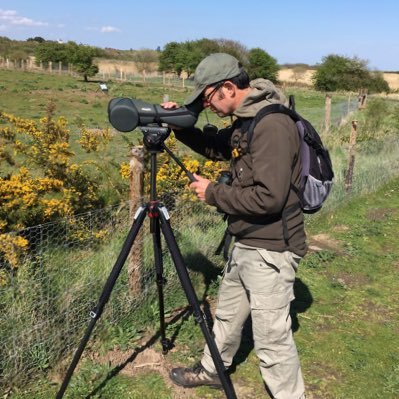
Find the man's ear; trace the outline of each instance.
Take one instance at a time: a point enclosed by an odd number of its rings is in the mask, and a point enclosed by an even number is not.
[[[236,93],[236,89],[237,89],[235,85],[231,82],[230,81],[226,81],[224,84],[224,87],[227,92],[228,93],[230,97],[235,97]]]

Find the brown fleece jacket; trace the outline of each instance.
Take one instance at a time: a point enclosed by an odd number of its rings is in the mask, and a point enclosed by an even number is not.
[[[284,239],[282,215],[283,210],[297,203],[299,199],[290,185],[299,186],[301,169],[300,154],[300,140],[295,123],[285,114],[270,114],[259,121],[255,127],[248,152],[247,131],[241,131],[241,122],[255,115],[260,108],[273,102],[280,102],[284,97],[270,95],[270,85],[265,96],[260,95],[261,89],[254,88],[253,92],[245,99],[235,113],[239,120],[229,128],[220,130],[217,135],[204,135],[200,129],[186,129],[175,132],[176,137],[195,151],[212,159],[231,159],[231,149],[238,146],[243,155],[232,159],[231,171],[233,176],[233,181],[231,186],[225,184],[211,183],[206,190],[206,202],[216,207],[228,215],[229,231],[235,236],[236,240],[244,244],[279,252],[289,250],[302,257],[306,252],[303,212],[298,207],[285,218],[287,230]],[[266,82],[257,80],[254,84]],[[268,94],[272,99],[266,99]]]

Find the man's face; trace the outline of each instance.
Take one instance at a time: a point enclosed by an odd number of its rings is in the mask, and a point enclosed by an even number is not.
[[[226,85],[226,82],[222,82],[214,86],[210,86],[205,89],[202,98],[204,107],[209,109],[220,117],[224,117],[231,114],[232,110],[231,109],[231,104],[230,104],[225,85]]]

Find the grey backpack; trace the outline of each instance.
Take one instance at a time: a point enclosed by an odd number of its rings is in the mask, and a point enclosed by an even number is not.
[[[314,213],[321,209],[331,190],[333,183],[334,174],[331,159],[328,150],[325,148],[319,135],[311,123],[299,115],[295,110],[294,96],[290,96],[290,109],[281,104],[272,104],[261,109],[254,118],[251,123],[248,130],[247,136],[248,150],[249,148],[254,129],[259,120],[273,113],[282,113],[291,117],[296,124],[301,140],[302,176],[300,188],[291,184],[291,187],[297,194],[300,201],[300,206],[305,213]]]

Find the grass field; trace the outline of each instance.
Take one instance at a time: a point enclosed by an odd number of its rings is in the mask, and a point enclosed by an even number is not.
[[[165,88],[160,85],[149,90],[149,86],[141,83],[117,82],[106,82],[109,90],[107,94],[101,91],[99,81],[94,79],[86,83],[80,78],[64,75],[41,73],[36,73],[14,70],[0,70],[0,91],[1,95],[0,108],[5,112],[12,113],[20,117],[36,119],[44,116],[46,105],[51,101],[56,103],[56,115],[65,116],[71,125],[75,126],[82,122],[91,128],[104,128],[108,126],[107,107],[109,100],[113,97],[126,97],[139,98],[152,103],[161,103],[165,94],[178,101],[182,101],[189,89],[169,87]]]
[[[110,99],[114,97],[128,97],[140,99],[152,103],[158,104],[162,102],[166,94],[170,100],[181,104],[191,90],[190,85],[186,88],[139,83],[119,82],[106,82],[109,89],[107,95],[100,90],[99,81],[95,80],[85,82],[79,78],[66,75],[36,73],[13,70],[0,70],[0,109],[5,112],[13,114],[23,118],[37,119],[44,116],[47,104],[52,100],[56,105],[56,116],[65,116],[71,126],[75,127],[83,122],[89,128],[104,128],[109,126],[107,114],[107,106]],[[324,94],[290,87],[285,94],[292,94],[296,96],[298,109],[305,117],[312,118],[316,124],[323,121],[324,105]],[[333,97],[333,104],[342,104],[342,109],[333,110],[337,115],[346,113],[344,109],[348,99],[348,95],[336,93]],[[209,112],[208,117],[211,121],[220,125],[220,120]],[[206,121],[205,114],[201,114],[198,125],[203,125]]]
[[[397,278],[399,263],[399,179],[395,179],[374,193],[352,200],[339,209],[317,217],[308,233],[312,250],[301,264],[295,285],[296,298],[292,306],[293,328],[302,364],[309,399],[394,399],[399,397],[399,283]],[[112,399],[122,397],[127,399],[150,398],[168,399],[187,398],[224,398],[223,392],[205,388],[189,390],[176,387],[168,380],[167,373],[171,365],[190,365],[199,357],[204,343],[203,336],[191,316],[185,316],[167,324],[167,334],[174,337],[175,348],[163,357],[155,320],[154,328],[140,333],[125,327],[120,335],[115,333],[110,343],[99,340],[90,346],[71,381],[64,398],[93,398]],[[258,363],[249,334],[250,326],[246,328],[242,345],[236,357],[231,377],[239,399],[266,398],[258,370]],[[47,399],[55,396],[64,373],[63,368],[55,367],[46,378],[38,379],[21,389],[15,389],[8,397],[15,399]],[[203,304],[213,309],[215,291],[210,290]],[[196,292],[201,298],[204,286]]]

